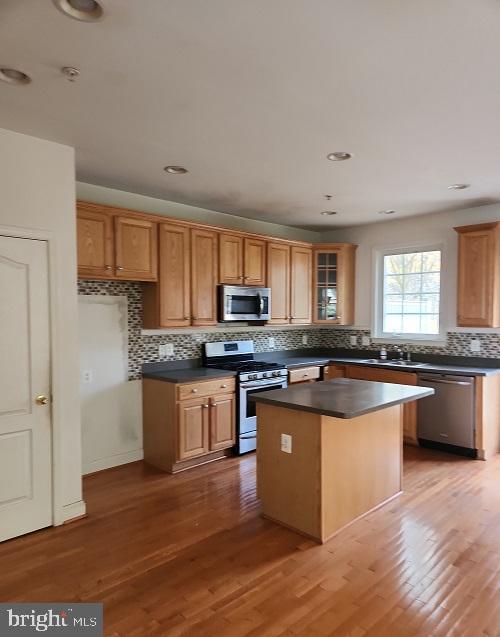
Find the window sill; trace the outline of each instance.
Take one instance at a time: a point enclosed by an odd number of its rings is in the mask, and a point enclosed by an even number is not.
[[[409,336],[409,337],[371,337],[371,342],[375,344],[386,344],[423,346],[446,347],[446,338],[439,336],[435,339],[427,338],[422,338],[422,339]]]

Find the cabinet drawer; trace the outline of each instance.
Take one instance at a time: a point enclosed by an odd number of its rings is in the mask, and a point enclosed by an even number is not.
[[[214,395],[214,394],[229,393],[234,393],[235,389],[235,380],[233,376],[229,378],[223,378],[215,380],[178,385],[177,390],[177,400],[183,400]]]
[[[313,366],[311,367],[305,367],[289,371],[289,383],[294,383],[317,379],[319,379],[320,375],[320,366]]]

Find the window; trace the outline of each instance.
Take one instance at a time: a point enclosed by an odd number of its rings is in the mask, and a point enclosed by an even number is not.
[[[382,337],[397,337],[401,336],[436,339],[440,334],[440,291],[441,249],[431,249],[395,252],[387,251],[380,253],[379,270],[380,274],[377,304],[378,308],[378,323],[375,335]]]

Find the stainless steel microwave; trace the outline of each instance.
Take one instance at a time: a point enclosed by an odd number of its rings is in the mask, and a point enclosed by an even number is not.
[[[271,292],[270,288],[258,287],[221,285],[219,288],[219,320],[223,322],[238,321],[266,321],[270,319],[271,299]]]

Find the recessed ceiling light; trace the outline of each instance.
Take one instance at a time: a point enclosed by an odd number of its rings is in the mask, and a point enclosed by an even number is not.
[[[322,211],[320,214],[324,216],[329,216],[336,215],[337,213],[337,211]]]
[[[353,156],[350,153],[346,152],[332,152],[327,155],[327,159],[331,161],[344,161],[349,159]]]
[[[11,84],[22,85],[28,84],[31,82],[31,78],[25,73],[15,69],[9,68],[0,68],[0,80]]]
[[[181,166],[178,166],[173,165],[169,166],[166,166],[164,169],[166,173],[178,175],[179,174],[184,174],[189,173],[187,169]]]
[[[99,3],[95,0],[53,0],[56,7],[65,14],[72,18],[82,21],[91,22],[99,20],[103,14],[103,10]]]
[[[470,187],[470,184],[462,183],[455,183],[457,184],[452,184],[448,186],[448,189],[453,190],[461,190],[466,189]]]
[[[378,212],[378,214],[388,215],[395,214],[396,211],[391,209],[387,209],[389,210],[383,210]]]

